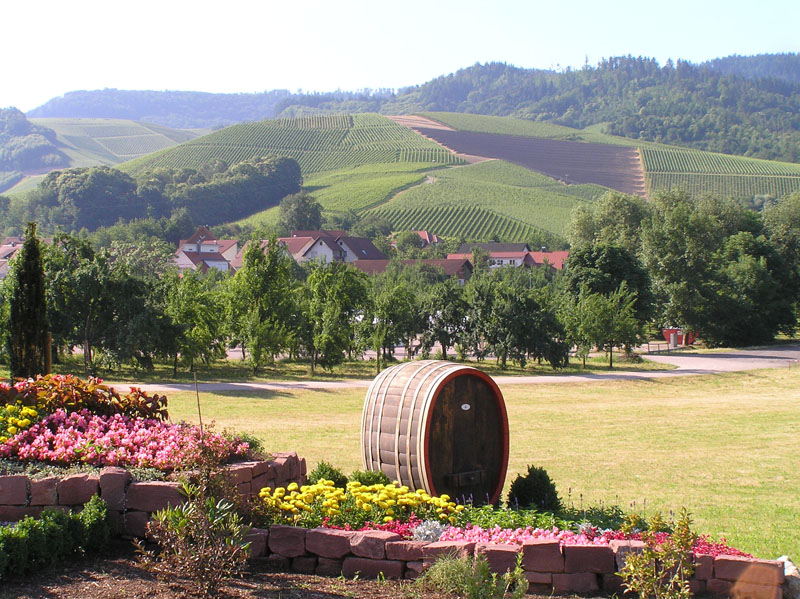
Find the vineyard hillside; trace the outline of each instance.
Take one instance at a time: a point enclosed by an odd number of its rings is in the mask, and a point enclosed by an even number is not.
[[[32,123],[55,131],[57,148],[67,157],[69,162],[64,168],[100,166],[112,166],[168,148],[198,137],[201,132],[168,128],[151,124],[119,119],[57,118],[31,118]],[[45,175],[38,175],[25,178],[7,193],[21,193],[35,187]]]
[[[495,239],[503,241],[527,241],[555,247],[563,243],[572,210],[578,206],[593,202],[609,189],[596,185],[566,185],[548,177],[508,162],[493,160],[462,167],[442,170],[429,175],[425,182],[366,212],[387,218],[395,230],[427,229],[444,236],[462,237],[466,239]]]
[[[235,125],[196,139],[172,149],[154,154],[126,164],[123,169],[133,173],[157,167],[194,168],[215,158],[220,158],[231,164],[257,156],[272,154],[290,157],[298,162],[304,176],[314,173],[357,167],[365,164],[394,163],[426,164],[433,166],[461,163],[460,159],[434,142],[426,139],[384,117],[373,114],[318,116],[269,120]]]
[[[696,195],[712,194],[746,200],[761,196],[781,197],[800,190],[800,164],[728,155],[623,138],[602,133],[597,125],[581,130],[545,122],[537,122],[518,118],[433,112],[422,115],[455,130],[415,128],[422,134],[435,139],[457,151],[508,160],[567,182],[593,182],[628,193],[647,195],[663,190],[678,188]],[[643,174],[634,162],[624,157],[638,147]]]

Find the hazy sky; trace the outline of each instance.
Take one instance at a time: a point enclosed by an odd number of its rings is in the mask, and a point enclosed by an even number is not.
[[[588,60],[592,66],[605,57],[628,54],[654,57],[661,63],[672,57],[697,62],[720,56],[800,51],[800,0],[763,0],[754,3],[737,0],[674,0],[670,2],[574,0],[401,1],[227,0],[214,2],[171,0],[125,2],[120,0],[8,0],[0,12],[0,107],[14,106],[27,111],[71,90],[108,88],[229,92],[255,92],[276,89],[321,91],[403,87],[418,84],[478,62],[500,61],[527,68],[580,67]]]

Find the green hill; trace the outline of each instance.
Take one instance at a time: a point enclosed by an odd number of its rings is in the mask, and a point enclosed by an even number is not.
[[[172,149],[132,161],[121,168],[134,173],[163,166],[171,168],[195,167],[215,158],[220,158],[231,164],[254,157],[272,153],[293,158],[300,166],[304,176],[319,172],[351,168],[367,164],[388,163],[425,163],[435,166],[461,163],[459,159],[438,145],[377,114],[358,114],[354,115],[335,115],[269,120],[235,125],[196,139]]]
[[[598,126],[582,129],[516,118],[434,112],[422,115],[458,130],[501,135],[509,135],[604,144],[634,146],[638,147],[645,174],[648,193],[678,188],[700,195],[713,194],[747,201],[759,196],[781,197],[800,190],[800,164],[743,157],[633,140],[600,132]]]
[[[61,163],[51,165],[47,168],[29,169],[16,178],[8,193],[19,194],[34,188],[42,179],[47,171],[56,168],[66,168],[100,166],[113,166],[164,149],[169,148],[197,137],[203,132],[174,129],[151,124],[119,119],[53,118],[29,118],[34,127],[52,132],[52,146],[64,159]],[[29,175],[23,178],[23,174]]]

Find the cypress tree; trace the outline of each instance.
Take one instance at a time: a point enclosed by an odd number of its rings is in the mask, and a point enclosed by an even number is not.
[[[26,230],[24,243],[14,263],[12,271],[9,275],[11,284],[9,302],[9,329],[8,344],[11,378],[28,378],[45,372],[45,353],[47,348],[48,326],[46,308],[44,273],[39,241],[36,235],[36,223],[29,223]]]

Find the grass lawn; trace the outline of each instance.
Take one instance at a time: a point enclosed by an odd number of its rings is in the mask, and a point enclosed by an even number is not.
[[[563,498],[578,506],[600,503],[617,503],[627,510],[668,512],[686,506],[694,516],[696,530],[727,539],[732,545],[766,559],[787,554],[797,560],[800,543],[800,483],[796,462],[800,422],[800,367],[669,379],[502,386],[510,421],[510,462],[507,484],[530,463],[546,467]],[[360,467],[360,419],[365,390],[329,391],[302,391],[201,394],[204,421],[216,421],[216,428],[250,432],[263,440],[268,451],[296,451],[313,465],[323,458],[349,472]],[[196,401],[191,392],[170,395],[170,411],[173,418],[196,421]]]

